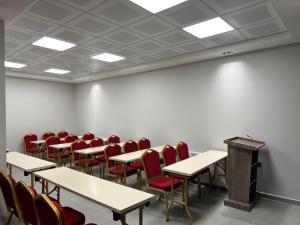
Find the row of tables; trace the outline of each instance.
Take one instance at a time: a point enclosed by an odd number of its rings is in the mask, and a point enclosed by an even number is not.
[[[64,167],[55,168],[57,164],[15,152],[10,152],[6,154],[10,172],[13,165],[27,173],[31,174],[31,185],[34,185],[35,177],[42,179],[43,188],[43,192],[48,192],[48,183],[50,182],[58,187],[58,198],[60,193],[59,189],[62,188],[79,195],[100,205],[113,211],[113,220],[120,220],[122,224],[126,224],[126,214],[136,209],[139,209],[139,224],[142,225],[143,221],[143,208],[150,200],[154,198],[154,195],[119,184],[102,179]],[[170,211],[174,202],[179,203],[183,205],[189,217],[189,224],[192,224],[192,217],[188,209],[189,187],[189,180],[194,176],[204,169],[219,162],[227,157],[227,152],[213,150],[209,150],[205,152],[176,163],[172,165],[164,167],[162,170],[172,176],[181,176],[184,182],[183,189],[184,197],[182,201],[174,200],[172,192]],[[120,164],[128,165],[132,162],[140,159],[142,155],[147,149],[111,157],[110,159]],[[106,146],[86,149],[75,151],[81,154],[93,154],[104,151]],[[158,151],[161,155],[164,145],[160,146],[150,148]],[[66,145],[60,148],[68,148]],[[125,144],[120,143],[121,147]],[[126,177],[124,182],[126,185]]]

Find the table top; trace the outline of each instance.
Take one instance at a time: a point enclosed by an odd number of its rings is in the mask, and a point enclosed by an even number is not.
[[[109,145],[103,145],[105,146],[95,147],[89,148],[78,150],[76,150],[77,155],[78,154],[85,155],[89,155],[101,152],[104,152],[105,148]],[[123,152],[123,147],[125,143],[126,142],[121,142],[123,143],[118,143],[122,149]]]
[[[38,144],[36,145],[43,144],[45,143],[45,140],[38,140],[36,141],[31,141],[32,144]]]
[[[190,177],[196,174],[202,170],[215,163],[227,157],[227,152],[223,151],[213,150],[208,150],[208,151],[201,153],[197,155],[184,160],[162,168],[163,171],[180,175],[188,177]]]
[[[142,150],[137,151],[133,152],[127,153],[121,155],[110,157],[109,159],[117,162],[126,163],[132,162],[140,159],[144,152],[148,150],[149,149],[147,149]],[[163,149],[165,145],[160,145],[162,146],[151,147],[150,149],[152,149],[160,153],[161,154]]]
[[[109,181],[92,176],[72,169],[64,167],[57,168],[34,173],[34,175],[50,182],[82,197],[92,201],[109,209],[119,214],[124,213],[143,205],[151,200],[154,196],[154,195],[141,191],[122,185]]]
[[[34,157],[24,154],[17,152],[8,152],[6,156],[7,156],[7,163],[20,169],[21,169],[26,172],[32,172],[49,168],[56,167],[56,163],[51,162]]]

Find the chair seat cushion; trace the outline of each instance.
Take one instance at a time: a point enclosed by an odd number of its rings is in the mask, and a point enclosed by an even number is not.
[[[116,175],[124,175],[125,170],[123,166],[115,166],[110,168],[109,169],[109,174]],[[137,169],[130,166],[127,168],[126,175],[127,176],[129,176],[134,174],[138,171],[135,170]]]
[[[27,148],[26,150],[26,154],[27,153],[33,154],[39,152],[39,149],[37,148]]]
[[[72,208],[68,207],[63,207],[63,212],[65,225],[83,225],[85,222],[85,215],[80,212]]]
[[[96,156],[95,160],[99,161],[98,162],[98,163],[102,162],[106,162],[105,156],[101,155],[97,156]]]
[[[96,159],[91,160],[87,159],[81,159],[80,161],[76,161],[75,164],[77,166],[84,166],[88,165],[88,167],[98,166],[99,165],[99,161]]]
[[[64,152],[60,153],[50,152],[52,153],[48,153],[48,157],[51,158],[56,159],[57,158],[58,159],[60,157],[64,159],[69,157],[70,155],[70,153],[68,152]]]
[[[133,162],[130,166],[137,169],[142,170],[143,170],[143,166],[141,162],[139,161],[135,162]]]
[[[164,176],[163,176],[156,178],[152,179],[149,183],[149,187],[151,187],[159,189],[166,191],[170,191],[171,189],[171,178]],[[173,184],[174,188],[178,188],[181,184],[182,186],[182,180],[175,178],[173,178]]]

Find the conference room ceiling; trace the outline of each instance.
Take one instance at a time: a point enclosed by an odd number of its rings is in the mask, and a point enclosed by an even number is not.
[[[220,57],[224,57],[223,52],[229,52],[236,54],[299,42],[300,34],[297,21],[300,21],[300,1],[290,0],[281,1],[245,0],[189,0],[158,13],[153,14],[128,0],[26,0],[0,0],[0,15],[6,20],[5,31],[5,60],[28,65],[21,69],[6,68],[6,74],[10,76],[61,81],[66,82],[83,82],[98,79],[107,78],[163,68]],[[235,30],[206,38],[200,39],[186,32],[182,28],[220,16],[235,29]],[[44,36],[50,37],[76,44],[76,46],[68,50],[61,52],[35,46],[31,44]],[[101,62],[90,57],[105,52],[124,57],[126,59],[113,63]],[[43,72],[50,68],[54,68],[72,71],[63,75],[56,75]]]

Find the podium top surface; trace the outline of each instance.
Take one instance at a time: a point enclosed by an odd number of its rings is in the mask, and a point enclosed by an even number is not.
[[[257,150],[265,145],[265,142],[260,141],[256,140],[250,139],[239,137],[234,137],[232,138],[231,138],[224,140],[224,144],[225,143],[232,146],[243,148],[251,150]]]

